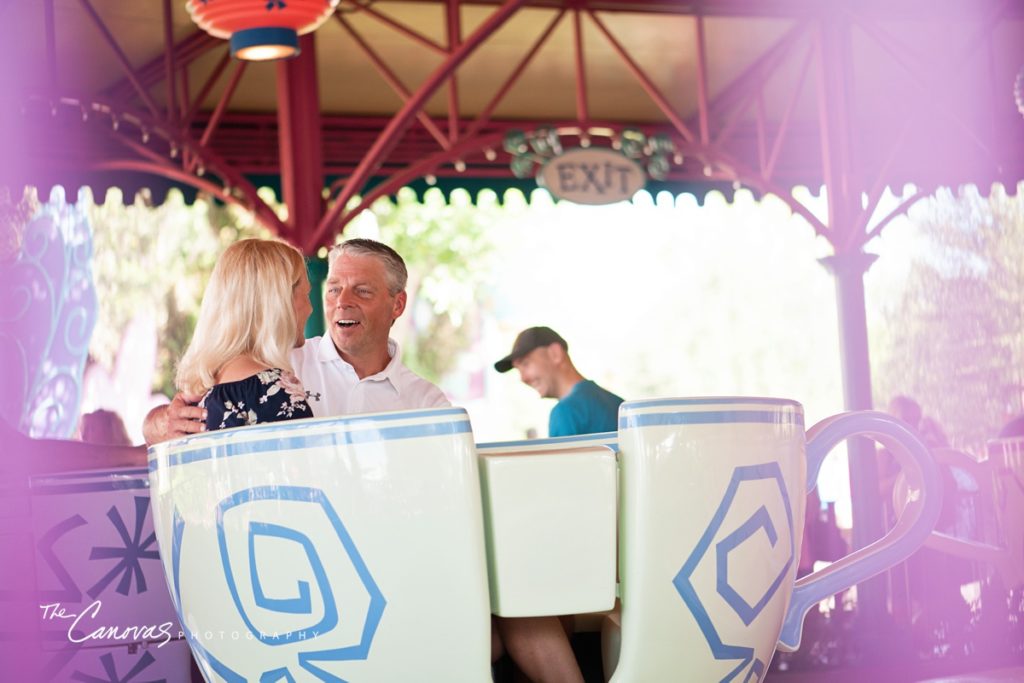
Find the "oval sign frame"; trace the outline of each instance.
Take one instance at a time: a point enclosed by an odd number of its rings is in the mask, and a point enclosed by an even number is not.
[[[637,162],[612,149],[601,147],[575,148],[566,149],[562,154],[547,161],[536,174],[537,183],[557,198],[580,204],[593,205],[604,205],[631,199],[635,193],[646,186],[646,173]]]

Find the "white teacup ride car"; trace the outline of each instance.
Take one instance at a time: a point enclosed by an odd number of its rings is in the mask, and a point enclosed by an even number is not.
[[[193,653],[208,681],[489,682],[490,615],[531,616],[608,611],[621,595],[621,615],[606,621],[606,676],[623,683],[653,680],[760,680],[777,646],[797,648],[802,615],[815,602],[905,559],[932,532],[941,502],[937,471],[924,447],[893,419],[874,413],[844,415],[818,423],[807,440],[800,404],[782,399],[721,398],[642,401],[623,404],[618,433],[575,438],[475,445],[466,411],[454,408],[295,421],[197,435],[151,448],[150,473],[154,525],[170,592]],[[794,584],[808,476],[813,483],[826,452],[853,433],[872,435],[895,451],[915,493],[895,531],[874,545]]]

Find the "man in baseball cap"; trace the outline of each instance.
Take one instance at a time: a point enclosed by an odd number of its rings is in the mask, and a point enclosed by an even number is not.
[[[542,398],[555,398],[559,401],[552,410],[549,419],[549,436],[565,436],[613,431],[617,430],[617,410],[623,399],[582,376],[569,357],[567,342],[556,332],[547,326],[527,328],[518,335],[509,355],[494,363],[495,370],[504,373],[513,368],[518,370],[522,381],[536,390]]]
[[[577,371],[568,354],[568,344],[558,333],[547,326],[527,328],[518,335],[509,354],[494,364],[496,371],[504,373],[516,367],[522,381],[537,390],[541,397],[559,399],[549,416],[549,435],[553,437],[615,431],[617,427],[617,410],[623,399],[586,379]],[[531,680],[583,681],[583,676],[577,665],[563,626],[571,632],[571,616],[558,617],[510,618],[495,617],[495,623],[509,652],[514,654],[518,648],[534,653],[530,664],[538,666],[533,671],[557,673],[551,677],[531,676],[532,671],[525,671]],[[524,657],[514,658],[518,662]]]

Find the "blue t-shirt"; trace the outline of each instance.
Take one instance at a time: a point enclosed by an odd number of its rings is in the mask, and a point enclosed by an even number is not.
[[[618,427],[617,423],[618,407],[623,402],[622,398],[602,388],[590,380],[583,380],[574,385],[570,392],[555,405],[550,414],[549,423],[549,436],[557,437],[616,431]]]

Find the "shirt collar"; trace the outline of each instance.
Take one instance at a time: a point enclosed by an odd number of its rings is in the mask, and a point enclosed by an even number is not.
[[[397,375],[401,367],[400,354],[400,346],[394,339],[388,338],[388,346],[389,362],[383,370],[360,381],[389,381],[396,392],[400,395],[400,390]],[[354,375],[356,370],[341,357],[329,334],[325,334],[322,338],[318,351],[318,361],[326,363],[337,362],[347,367]]]

